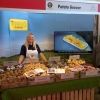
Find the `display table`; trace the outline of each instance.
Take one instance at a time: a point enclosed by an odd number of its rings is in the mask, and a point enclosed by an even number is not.
[[[92,88],[92,89],[96,87],[100,87],[100,78],[99,76],[97,77],[93,77],[80,79],[72,80],[61,81],[53,83],[46,84],[40,85],[31,86],[18,88],[8,89],[0,91],[2,92],[2,100],[22,100],[22,98],[34,97],[39,96],[51,94],[60,92],[69,91],[79,90],[84,89],[88,89]]]

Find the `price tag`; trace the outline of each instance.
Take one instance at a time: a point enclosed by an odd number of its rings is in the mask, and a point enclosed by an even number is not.
[[[80,55],[71,55],[70,54],[69,59],[80,59]]]
[[[56,56],[52,57],[49,57],[49,60],[50,62],[55,61],[57,62],[60,61],[60,56]]]

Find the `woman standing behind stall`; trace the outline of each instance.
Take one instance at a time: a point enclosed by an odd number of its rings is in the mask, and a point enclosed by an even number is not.
[[[24,62],[30,62],[28,63],[33,62],[40,59],[38,58],[40,58],[44,61],[47,62],[47,60],[44,55],[41,51],[41,50],[38,44],[36,43],[34,35],[31,33],[30,32],[26,38],[25,44],[23,45],[22,45],[20,53],[19,62],[19,64],[22,64]]]

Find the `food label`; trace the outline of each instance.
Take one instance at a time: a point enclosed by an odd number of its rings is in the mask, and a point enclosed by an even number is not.
[[[80,59],[80,55],[71,55],[70,54],[69,59]]]
[[[60,61],[60,56],[56,56],[54,57],[49,57],[49,61],[51,62],[52,61],[58,61],[56,62]]]

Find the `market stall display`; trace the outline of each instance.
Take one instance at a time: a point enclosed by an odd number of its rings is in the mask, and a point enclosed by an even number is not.
[[[70,59],[70,58],[66,60],[61,59],[58,63],[58,61],[54,61],[48,62],[48,64],[43,63],[39,62],[32,63],[21,65],[15,65],[7,66],[3,69],[0,69],[0,85],[1,89],[10,88],[25,86],[41,84],[49,83],[54,82],[65,80],[70,80],[74,79],[74,80],[76,79],[88,77],[99,76],[100,74],[100,69],[94,67],[90,64],[86,63],[86,61],[80,58],[76,59],[73,57],[75,59]]]
[[[0,69],[0,86],[2,97],[3,100],[79,100],[94,100],[94,88],[100,86],[100,69],[96,68],[92,65],[88,63],[84,60],[80,58],[76,59],[77,58],[73,59],[68,58],[70,59],[64,60],[60,59],[59,61],[52,61],[47,64],[39,62],[35,63],[19,65],[18,64],[12,65],[10,62],[9,66],[3,66],[5,67]],[[97,0],[84,0],[79,1],[77,0],[49,0],[42,0],[41,2],[37,1],[32,1],[25,0],[27,1],[20,1],[22,2],[16,1],[14,2],[10,1],[8,2],[8,6],[3,2],[0,3],[1,7],[6,8],[17,8],[31,10],[36,13],[56,13],[83,14],[99,14],[100,12],[100,2],[96,2]],[[65,44],[65,47],[67,47],[66,44],[71,45],[71,47],[75,47],[71,50],[75,49],[79,49],[76,51],[80,51],[82,52],[83,50],[87,52],[90,51],[91,53],[93,48],[89,48],[89,43],[83,39],[79,36],[73,35],[67,35],[62,38],[62,40]],[[75,26],[73,25],[68,25],[68,28],[71,29],[71,26]],[[32,30],[33,30],[33,25],[32,28],[28,28]],[[55,29],[61,29],[59,28],[61,27],[57,28]],[[1,32],[6,32],[1,30]],[[19,5],[23,3],[23,5]],[[69,49],[68,47],[69,51],[72,51]],[[62,28],[65,29],[66,31],[66,28]],[[2,16],[1,19],[3,19]],[[31,19],[30,22],[32,22]],[[78,24],[74,25],[77,26],[77,25]],[[39,29],[41,29],[40,26]],[[83,26],[82,29],[84,29]],[[95,2],[91,2],[92,1],[93,1]],[[95,36],[97,35],[96,33]],[[37,86],[32,86],[35,85]]]

